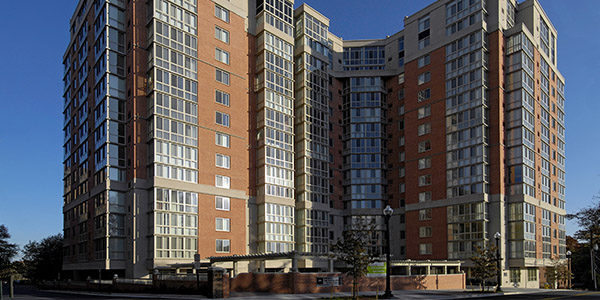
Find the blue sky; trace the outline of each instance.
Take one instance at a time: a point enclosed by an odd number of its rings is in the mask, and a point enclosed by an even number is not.
[[[62,56],[68,43],[69,20],[76,5],[77,0],[4,1],[0,16],[0,35],[2,42],[0,56],[3,60],[0,71],[0,157],[0,187],[2,191],[0,198],[0,224],[5,224],[12,235],[12,241],[21,245],[62,231],[62,143],[63,73]],[[598,29],[600,28],[600,1],[592,0],[566,1],[562,0],[540,0],[558,32],[558,67],[566,79],[567,211],[572,212],[589,205],[593,195],[600,193],[600,156],[596,152],[600,147],[600,128],[598,118],[600,103],[596,97],[600,79],[597,73],[600,69]],[[360,0],[297,0],[296,4],[306,2],[331,19],[331,32],[346,39],[382,38],[401,30],[403,17],[414,13],[433,1],[395,0],[364,1]],[[576,227],[568,222],[567,231],[571,235]]]

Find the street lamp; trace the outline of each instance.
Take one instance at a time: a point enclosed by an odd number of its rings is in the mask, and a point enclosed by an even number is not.
[[[393,210],[388,204],[383,211],[385,217],[386,229],[386,289],[383,297],[388,299],[393,297],[390,287],[390,273],[391,268],[390,259],[390,231],[389,227],[390,219],[393,213]]]
[[[568,260],[568,285],[568,289],[571,289],[571,282],[572,278],[571,269],[571,259],[572,253],[571,251],[567,251],[566,254],[566,256]]]
[[[594,284],[594,289],[596,292],[597,288],[597,277],[595,263],[595,255],[594,251],[598,251],[598,244],[594,244],[590,249],[591,265],[592,277]]]
[[[194,261],[193,265],[196,273],[196,286],[197,290],[200,290],[200,280],[199,276],[200,262],[201,257],[199,253],[195,253],[197,254],[194,254]]]
[[[497,291],[500,292],[502,291],[501,286],[502,284],[501,279],[502,281],[502,276],[501,271],[502,273],[501,267],[501,263],[500,248],[499,241],[501,237],[501,233],[497,232],[493,235],[496,241],[496,245],[497,249],[496,249],[497,269]]]

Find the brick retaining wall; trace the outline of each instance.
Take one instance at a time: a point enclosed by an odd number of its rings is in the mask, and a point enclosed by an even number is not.
[[[279,293],[297,294],[306,293],[326,293],[331,291],[331,287],[317,287],[317,277],[336,276],[342,276],[344,285],[337,287],[333,287],[334,292],[351,292],[352,288],[352,277],[344,275],[340,273],[243,273],[229,280],[230,292],[256,292]],[[443,274],[439,275],[391,276],[391,288],[394,290],[424,290],[447,289],[461,289],[465,288],[465,282],[466,278],[465,274]],[[364,277],[359,280],[359,287],[360,291],[381,291],[385,290],[385,277]]]

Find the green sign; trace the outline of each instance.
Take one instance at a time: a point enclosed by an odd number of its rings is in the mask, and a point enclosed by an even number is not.
[[[367,268],[367,277],[380,277],[385,276],[386,272],[386,263],[384,262],[377,262],[370,264]]]

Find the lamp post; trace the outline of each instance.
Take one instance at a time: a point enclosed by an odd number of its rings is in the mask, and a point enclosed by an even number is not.
[[[591,265],[592,277],[594,284],[594,289],[596,292],[597,288],[597,277],[595,263],[595,251],[598,251],[598,244],[594,244],[594,245],[590,247]]]
[[[502,283],[501,264],[500,247],[499,243],[501,236],[502,235],[498,232],[494,233],[494,237],[496,241],[496,248],[497,270],[497,292],[501,292],[502,291],[501,287]]]
[[[197,290],[200,290],[200,280],[199,276],[200,262],[200,254],[196,253],[195,255],[194,253],[194,263],[193,263],[196,274],[196,284]]]
[[[572,278],[571,269],[571,259],[572,253],[571,251],[567,251],[566,254],[566,256],[568,260],[568,275],[567,288],[570,289],[571,289],[571,282]]]
[[[390,258],[390,231],[389,227],[390,219],[393,213],[393,210],[388,204],[383,211],[385,217],[386,229],[386,289],[383,297],[388,299],[393,297],[390,287],[390,275],[391,271]]]

